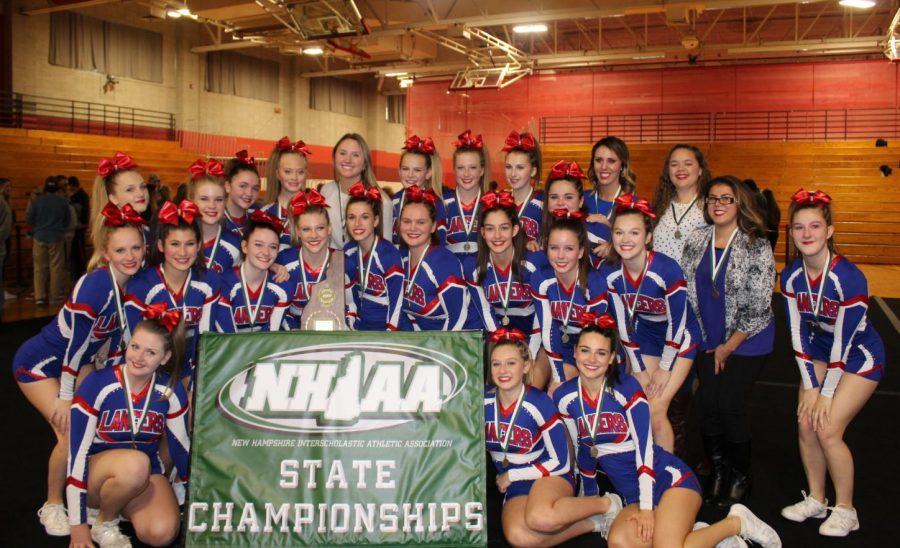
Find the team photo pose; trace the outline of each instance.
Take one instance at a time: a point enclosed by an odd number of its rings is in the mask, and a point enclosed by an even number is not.
[[[186,333],[185,350],[178,365],[181,372],[189,382],[193,382],[199,334],[213,329],[221,281],[220,276],[205,269],[201,248],[202,238],[199,207],[185,199],[177,206],[171,202],[166,202],[160,209],[154,224],[154,244],[147,266],[129,283],[125,300],[125,312],[129,327],[133,329],[141,320],[143,313],[149,306],[161,303],[169,310],[180,310]]]
[[[683,546],[698,547],[747,546],[735,535],[768,547],[781,547],[781,541],[774,530],[756,517],[746,506],[736,504],[731,507],[728,517],[712,525],[702,524],[694,531],[696,517],[701,505],[701,491],[696,476],[684,462],[655,444],[650,425],[650,406],[639,383],[616,363],[617,321],[608,315],[585,314],[581,317],[582,329],[577,337],[575,356],[579,376],[564,383],[554,394],[554,401],[567,427],[570,438],[577,451],[577,460],[582,477],[585,499],[596,498],[598,491],[595,479],[597,466],[601,467],[626,505],[613,521],[608,536],[609,546]]]
[[[212,159],[204,162],[201,158],[190,167],[191,175],[188,185],[188,200],[196,204],[200,212],[204,264],[207,269],[220,275],[230,270],[241,261],[240,238],[224,227],[224,215],[226,208],[226,193],[224,185],[224,169],[218,161]]]
[[[277,218],[285,228],[285,232],[280,236],[280,251],[291,247],[292,234],[289,219],[291,198],[305,188],[308,172],[308,157],[311,153],[306,144],[301,140],[293,142],[286,135],[276,143],[270,155],[267,168],[267,180],[268,188],[266,192],[266,198],[271,201],[261,209]]]
[[[593,145],[591,153],[591,168],[587,174],[593,188],[584,195],[589,222],[599,224],[596,230],[599,241],[591,242],[595,245],[594,252],[598,257],[605,257],[610,245],[611,221],[615,213],[615,203],[617,198],[624,194],[633,194],[635,190],[636,176],[630,166],[630,154],[625,141],[613,136],[606,136]]]
[[[345,215],[350,240],[344,247],[344,261],[347,315],[347,325],[352,329],[359,330],[394,331],[399,329],[402,310],[402,299],[404,272],[400,253],[391,242],[383,238],[380,222],[381,196],[377,188],[371,187],[367,189],[362,183],[356,183],[348,189],[349,198]]]
[[[120,516],[130,521],[140,542],[154,546],[167,546],[177,538],[180,526],[180,514],[177,501],[160,456],[160,443],[165,436],[167,450],[182,481],[187,480],[189,446],[188,423],[188,398],[179,380],[178,366],[180,346],[172,332],[181,321],[179,310],[167,310],[160,303],[144,310],[145,319],[136,325],[126,351],[124,363],[93,372],[80,385],[71,413],[71,429],[66,497],[70,514],[72,548],[93,548],[93,541],[102,546],[130,546],[130,539],[119,530]],[[92,526],[88,525],[88,507],[99,509]]]
[[[56,444],[49,455],[46,502],[37,514],[48,535],[65,537],[70,532],[68,516],[63,503],[68,445],[69,415],[77,379],[93,368],[92,364],[105,344],[109,345],[110,362],[122,358],[119,350],[127,340],[123,310],[123,296],[128,282],[140,269],[146,251],[142,228],[144,221],[136,211],[127,203],[120,209],[110,201],[99,213],[103,223],[94,226],[94,240],[98,244],[88,266],[88,273],[79,279],[58,315],[36,335],[21,345],[16,352],[12,364],[13,375],[26,398],[48,422],[56,435]]]
[[[237,152],[233,158],[228,161],[225,167],[225,188],[228,196],[224,213],[225,219],[225,228],[240,238],[249,213],[256,208],[261,188],[261,184],[256,161],[245,149]]]
[[[538,269],[531,277],[531,287],[543,348],[551,364],[550,394],[561,383],[577,374],[573,359],[574,340],[580,330],[579,317],[585,312],[604,313],[608,307],[606,286],[599,272],[592,267],[588,256],[590,252],[583,213],[564,209],[556,209],[552,214],[545,248],[547,264]]]
[[[120,208],[127,204],[131,206],[146,221],[150,219],[148,209],[150,205],[148,188],[133,159],[124,153],[116,152],[113,158],[104,158],[100,160],[93,186],[90,206],[93,213],[91,222],[91,226],[101,226],[104,221],[102,210],[109,201]],[[92,231],[92,243],[95,249],[103,247],[98,243],[99,231]],[[144,234],[146,242],[149,246],[149,228],[144,225]]]
[[[869,399],[882,377],[885,364],[885,353],[881,338],[867,319],[868,287],[864,273],[835,250],[831,199],[825,192],[800,190],[793,195],[789,212],[791,237],[798,254],[781,273],[781,289],[785,300],[792,345],[802,379],[797,410],[800,449],[808,490],[802,501],[784,508],[781,515],[798,523],[810,518],[828,518],[819,526],[819,533],[826,536],[844,537],[861,526],[853,504],[854,464],[852,453],[843,438],[848,425]],[[835,487],[835,506],[829,508],[826,496],[826,472]]]
[[[631,370],[649,397],[654,438],[667,451],[673,451],[674,435],[667,414],[669,404],[689,373],[696,351],[699,334],[696,318],[688,305],[684,278],[680,266],[673,259],[652,250],[652,226],[655,215],[646,201],[637,199],[632,193],[617,197],[612,229],[613,250],[610,262],[601,267],[600,274],[609,293],[609,308],[618,322],[619,335]]]
[[[705,450],[712,469],[705,493],[707,502],[726,506],[746,500],[752,484],[750,472],[752,431],[747,407],[752,387],[773,349],[775,330],[771,301],[775,280],[775,261],[767,239],[765,226],[753,206],[752,198],[743,183],[734,177],[722,176],[712,180],[701,199],[706,203],[703,215],[711,225],[698,228],[687,238],[682,259],[691,309],[698,320],[702,335],[696,360],[700,380],[701,426]]]
[[[349,188],[357,182],[362,182],[366,189],[375,187],[381,195],[381,207],[380,216],[382,223],[382,236],[390,240],[393,223],[392,205],[390,198],[378,184],[370,149],[364,138],[356,133],[347,133],[338,140],[332,151],[334,180],[322,185],[321,192],[329,206],[328,213],[332,227],[330,246],[337,250],[342,249],[347,240],[346,235],[347,222],[345,216]]]
[[[532,361],[525,334],[517,330],[504,327],[490,335],[490,350],[488,359],[490,384],[485,388],[484,406],[486,446],[497,471],[496,487],[503,494],[502,525],[505,538],[513,546],[552,546],[593,531],[605,534],[622,505],[618,496],[608,494],[603,497],[576,497],[575,485],[565,428],[553,402],[544,392],[528,384]]]
[[[392,212],[394,223],[391,242],[396,246],[400,243],[398,225],[399,216],[405,201],[405,190],[412,186],[417,186],[423,191],[429,188],[433,190],[437,196],[442,196],[442,170],[441,161],[432,139],[428,137],[423,139],[414,135],[405,140],[402,150],[399,171],[402,188],[392,196]],[[446,240],[446,217],[442,200],[438,205],[438,236],[440,245],[444,245]]]
[[[474,136],[468,128],[453,143],[455,150],[453,156],[455,187],[443,191],[443,205],[446,216],[446,248],[454,254],[461,262],[468,257],[474,257],[477,251],[478,220],[481,197],[485,190],[485,174],[488,170],[486,153],[481,135]]]
[[[430,189],[422,191],[417,187],[409,187],[407,191],[406,200],[401,213],[399,227],[401,238],[401,256],[404,273],[401,330],[429,330],[452,331],[467,329],[482,329],[481,323],[472,305],[459,259],[446,248],[437,243],[437,204],[440,198]]]
[[[539,180],[542,164],[540,147],[537,140],[532,133],[512,131],[507,137],[504,146],[501,150],[506,153],[505,162],[505,175],[515,202],[520,226],[525,235],[529,251],[540,251],[540,237],[544,206],[543,195],[540,191],[536,192],[533,181]]]
[[[240,264],[223,273],[217,320],[219,330],[228,333],[236,332],[275,331],[298,327],[293,317],[286,313],[296,292],[296,287],[289,282],[279,283],[275,274],[271,269],[278,255],[280,236],[284,229],[276,217],[261,211],[250,213],[240,244],[241,258]]]

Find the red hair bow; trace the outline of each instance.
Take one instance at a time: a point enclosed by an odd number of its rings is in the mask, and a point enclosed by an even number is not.
[[[242,164],[252,166],[256,166],[256,162],[254,157],[250,156],[247,150],[239,150],[235,155],[235,160]]]
[[[587,215],[580,211],[570,211],[564,208],[560,208],[554,210],[551,212],[552,216],[558,219],[564,218],[569,219],[585,220],[587,217]]]
[[[278,234],[281,234],[284,230],[284,226],[280,220],[274,216],[261,210],[254,210],[249,217],[249,221],[268,225],[275,229]]]
[[[599,315],[592,312],[585,312],[578,318],[583,329],[589,325],[595,325],[603,329],[611,329],[616,327],[616,321],[611,315],[606,313]]]
[[[493,343],[504,341],[525,341],[526,337],[523,332],[515,328],[508,328],[502,327],[490,334],[489,340]]]
[[[284,136],[276,144],[277,148],[282,152],[292,151],[307,155],[312,155],[306,144],[301,139],[295,142],[291,142],[290,137]]]
[[[329,207],[323,195],[314,189],[300,190],[291,198],[290,203],[292,215],[296,217],[305,213],[308,207],[313,206],[317,206],[325,208]]]
[[[424,191],[419,186],[412,186],[405,190],[406,202],[421,203],[426,202],[433,206],[436,206],[438,198],[432,189],[428,189]]]
[[[568,178],[584,179],[585,175],[577,163],[573,161],[568,165],[565,160],[559,160],[552,168],[547,179],[550,180]]]
[[[791,201],[799,205],[813,204],[818,206],[822,206],[830,203],[832,199],[827,193],[818,190],[810,192],[800,188],[791,198]]]
[[[108,227],[118,227],[126,224],[141,225],[145,224],[144,220],[130,204],[125,204],[121,209],[111,202],[108,202],[101,212],[101,214],[104,218],[104,225]]]
[[[500,150],[507,152],[515,149],[519,149],[530,152],[534,149],[536,144],[533,137],[530,133],[525,133],[521,134],[512,130],[505,140],[505,146]]]
[[[158,324],[162,326],[171,332],[177,327],[181,319],[181,311],[178,309],[168,310],[166,303],[160,302],[148,306],[143,312],[143,317],[149,320],[156,320]]]
[[[473,138],[471,130],[467,129],[466,131],[459,135],[457,140],[452,143],[455,148],[460,148],[464,147],[469,148],[473,148],[479,150],[483,149],[483,144],[482,135],[480,134]]]
[[[201,159],[197,159],[190,167],[191,177],[191,181],[195,181],[207,175],[215,177],[224,177],[225,173],[222,164],[218,161],[214,159],[210,159],[205,162]]]
[[[164,224],[168,224],[177,226],[179,223],[179,218],[183,220],[189,225],[193,223],[196,218],[200,216],[199,208],[193,202],[184,199],[177,207],[172,201],[167,201],[161,208],[158,215],[159,221]]]
[[[121,170],[125,170],[134,169],[138,167],[131,157],[121,152],[116,152],[113,159],[106,158],[102,158],[99,163],[97,170],[98,174],[105,178]]]
[[[348,193],[351,197],[364,198],[373,202],[380,203],[381,199],[380,191],[375,186],[367,188],[362,181],[358,181],[348,189]]]
[[[619,196],[615,201],[615,207],[616,213],[631,209],[632,210],[637,210],[651,219],[655,219],[656,215],[647,201],[643,199],[638,199],[631,193]]]
[[[511,193],[507,191],[501,191],[499,192],[490,192],[481,197],[480,201],[484,211],[488,211],[501,208],[515,208],[515,200]]]
[[[421,154],[429,155],[433,154],[435,150],[435,146],[433,141],[430,137],[422,139],[415,135],[414,135],[406,139],[403,149],[412,152],[423,153]]]

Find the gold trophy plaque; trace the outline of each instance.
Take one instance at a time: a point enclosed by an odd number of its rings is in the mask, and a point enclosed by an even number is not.
[[[301,315],[300,321],[301,329],[316,331],[329,331],[346,330],[345,315],[346,317],[344,286],[344,254],[339,251],[333,251],[328,262],[325,279],[312,287],[309,300]]]

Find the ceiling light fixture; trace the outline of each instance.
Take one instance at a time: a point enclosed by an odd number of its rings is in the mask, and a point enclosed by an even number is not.
[[[303,54],[310,55],[322,55],[324,52],[323,48],[318,46],[307,47],[302,50]]]
[[[410,87],[413,83],[413,79],[411,78],[405,78],[399,80],[399,84],[400,88],[406,88]]]
[[[513,31],[520,34],[533,33],[538,33],[547,32],[548,28],[546,24],[540,23],[533,24],[527,24],[517,25],[513,27]]]
[[[877,3],[873,0],[840,0],[839,3],[841,6],[853,8],[865,9],[873,7]]]
[[[408,75],[408,73],[406,72],[388,72],[383,75],[386,77],[403,77]]]

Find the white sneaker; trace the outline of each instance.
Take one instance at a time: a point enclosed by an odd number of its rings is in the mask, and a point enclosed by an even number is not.
[[[716,544],[715,548],[748,548],[747,544],[740,536],[736,536],[727,537]],[[694,531],[708,527],[709,527],[709,524],[702,522],[696,522],[693,528]]]
[[[592,516],[589,519],[594,523],[594,532],[599,532],[604,539],[608,538],[609,531],[613,522],[623,507],[623,503],[621,497],[614,493],[607,492],[603,495],[608,498],[610,502],[610,507],[605,513]]]
[[[860,526],[856,510],[852,508],[848,508],[841,506],[834,506],[828,518],[819,526],[819,533],[824,536],[835,537],[845,537],[852,531],[858,530]]]
[[[740,535],[743,539],[755,542],[766,548],[781,548],[782,544],[780,538],[775,530],[752,513],[749,508],[741,504],[733,504],[730,509],[728,515],[739,517],[741,524],[741,530]]]
[[[807,495],[805,491],[801,491],[804,497],[802,501],[785,507],[781,510],[781,515],[787,519],[797,522],[802,522],[809,518],[824,519],[827,515],[827,498],[823,503],[812,497]]]
[[[87,517],[87,525],[93,525],[100,513],[100,509],[92,508],[88,507],[86,511]]]
[[[119,519],[102,522],[95,522],[91,529],[91,539],[95,542],[102,548],[131,548],[132,546],[129,538],[121,532],[118,526]]]
[[[61,504],[51,504],[46,502],[37,512],[40,522],[44,527],[47,534],[51,536],[69,536],[71,530],[66,508]]]

